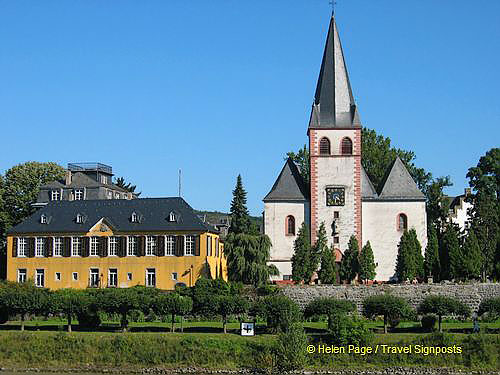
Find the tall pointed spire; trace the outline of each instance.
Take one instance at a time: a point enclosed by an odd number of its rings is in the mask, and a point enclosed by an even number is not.
[[[334,16],[332,15],[330,23],[317,86],[309,126],[309,128],[357,127],[361,126],[359,117],[353,97],[340,40]]]

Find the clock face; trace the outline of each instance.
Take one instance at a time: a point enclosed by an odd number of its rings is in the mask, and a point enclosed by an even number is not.
[[[326,191],[326,202],[327,206],[344,206],[345,202],[345,189],[343,188],[327,188]]]

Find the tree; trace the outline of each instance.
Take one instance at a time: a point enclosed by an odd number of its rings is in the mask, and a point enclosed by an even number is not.
[[[257,302],[257,306],[253,306],[254,314],[258,313],[266,319],[268,329],[272,332],[287,332],[294,323],[300,322],[301,317],[301,313],[298,305],[288,297],[281,295],[273,295],[262,298]]]
[[[494,298],[490,298],[485,300],[481,302],[478,311],[478,315],[481,316],[486,313],[492,318],[496,318],[500,317],[500,297],[496,297]]]
[[[462,255],[460,250],[460,246],[458,238],[458,231],[456,226],[450,223],[445,227],[440,246],[440,254],[441,272],[442,270],[441,279],[444,280],[450,280],[454,278],[460,278],[461,274],[460,271],[462,267]]]
[[[217,308],[218,314],[222,317],[223,323],[223,331],[225,335],[227,332],[227,320],[228,316],[233,315],[237,315],[245,313],[249,309],[249,304],[247,299],[241,296],[235,295],[227,295],[223,296],[219,296],[215,301]]]
[[[316,242],[314,246],[314,253],[319,254],[321,258],[321,262],[320,269],[318,273],[319,280],[324,284],[334,284],[336,281],[336,268],[335,259],[333,255],[332,249],[328,248],[327,242],[326,231],[324,222],[322,222],[319,229],[317,233],[317,238]]]
[[[304,314],[305,318],[310,318],[314,316],[326,315],[328,318],[328,328],[331,329],[333,319],[341,315],[345,315],[355,310],[355,306],[352,302],[345,300],[341,300],[330,297],[321,297],[313,300],[306,306],[304,310]]]
[[[299,323],[293,323],[290,327],[288,331],[279,333],[277,338],[276,349],[275,348],[277,368],[281,371],[288,372],[301,369],[305,366],[307,362],[306,353],[304,349],[308,343],[308,339],[301,324]]]
[[[500,254],[498,244],[499,239],[500,213],[500,148],[493,148],[481,157],[476,167],[470,168],[467,174],[473,193],[466,198],[473,206],[469,213],[471,220],[471,226],[474,230],[478,240],[484,259],[481,272],[483,280],[490,276],[500,277],[500,268],[495,262]]]
[[[66,289],[60,289],[55,291],[51,296],[51,311],[54,313],[63,313],[66,317],[68,325],[67,329],[70,333],[72,330],[72,321],[73,317],[82,313],[88,310],[91,303],[88,293],[82,290],[68,288]]]
[[[396,275],[401,283],[402,282],[408,280],[414,280],[415,278],[424,276],[424,261],[421,252],[421,247],[417,237],[415,229],[411,228],[410,231],[405,231],[401,237],[398,247],[398,253],[396,261]]]
[[[171,315],[171,332],[175,332],[175,316],[181,316],[181,332],[183,332],[183,318],[186,314],[190,313],[193,307],[193,302],[191,298],[186,296],[181,296],[180,294],[173,292],[175,293],[162,293],[156,296],[152,301],[151,306],[156,314],[163,316]]]
[[[418,312],[421,314],[434,314],[438,316],[438,320],[439,332],[442,332],[442,316],[454,314],[463,316],[464,317],[468,317],[470,314],[470,308],[458,300],[453,298],[440,295],[430,295],[424,299],[421,303],[418,308]]]
[[[350,239],[348,244],[348,248],[344,253],[340,266],[339,272],[341,280],[346,280],[350,282],[355,279],[359,271],[359,263],[358,259],[359,255],[359,248],[357,240],[353,234]]]
[[[374,261],[374,257],[370,242],[368,241],[362,249],[359,259],[359,275],[361,280],[365,281],[374,279],[376,275],[375,269],[377,265],[376,265]]]
[[[228,232],[235,234],[247,234],[251,232],[251,224],[247,207],[246,206],[246,192],[243,187],[241,175],[238,175],[235,189],[233,191],[233,198],[231,204],[230,212],[231,216],[231,224]]]
[[[308,149],[304,143],[304,147],[297,152],[298,153],[292,152],[288,152],[285,159],[291,158],[297,165],[300,173],[306,185],[310,185],[310,154]]]
[[[427,222],[428,228],[434,227],[437,231],[437,235],[440,236],[448,218],[448,212],[450,204],[450,198],[445,195],[443,189],[452,185],[449,175],[446,177],[440,177],[432,180],[427,189],[427,200],[426,204]]]
[[[217,307],[214,301],[220,296],[225,295],[238,294],[232,287],[233,284],[228,283],[222,279],[211,279],[201,278],[196,281],[195,286],[190,290],[193,301],[193,313],[205,317],[211,317],[217,315]]]
[[[137,193],[135,192],[136,188],[136,185],[132,185],[130,182],[128,183],[127,184],[124,178],[125,177],[118,177],[115,182],[115,185],[129,192],[134,193],[138,198],[141,194],[141,192]]]
[[[474,231],[471,227],[466,237],[461,251],[462,261],[462,268],[461,273],[464,279],[477,279],[481,274],[481,267],[483,262],[483,258],[480,246]]]
[[[291,259],[292,263],[292,279],[296,282],[303,282],[308,283],[311,279],[313,272],[317,269],[319,261],[317,255],[313,252],[313,248],[311,246],[309,229],[305,222],[303,222],[300,228],[296,239],[294,242],[294,252]]]
[[[405,318],[409,318],[413,317],[414,313],[413,309],[409,305],[405,299],[388,294],[384,294],[382,295],[378,295],[367,297],[363,302],[363,315],[369,319],[373,319],[379,315],[383,315],[384,319],[384,333],[387,333],[387,325],[390,320],[399,320]]]
[[[424,259],[425,275],[427,276],[431,275],[434,281],[439,281],[439,277],[441,270],[439,255],[439,249],[437,236],[435,226],[429,226],[428,233],[428,241],[427,246],[425,252],[425,261]]]

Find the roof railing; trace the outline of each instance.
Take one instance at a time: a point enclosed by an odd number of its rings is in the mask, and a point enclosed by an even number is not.
[[[82,171],[98,171],[110,174],[112,174],[112,167],[101,163],[93,162],[84,162],[82,163],[68,163],[68,170],[73,172]]]

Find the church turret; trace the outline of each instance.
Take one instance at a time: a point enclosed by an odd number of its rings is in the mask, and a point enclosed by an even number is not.
[[[356,105],[354,100],[337,27],[334,17],[332,16],[330,23],[313,105],[308,129],[311,163],[311,238],[314,243],[320,224],[324,221],[327,231],[329,244],[344,252],[351,236],[355,235],[361,248],[362,243],[361,234],[361,125]]]

